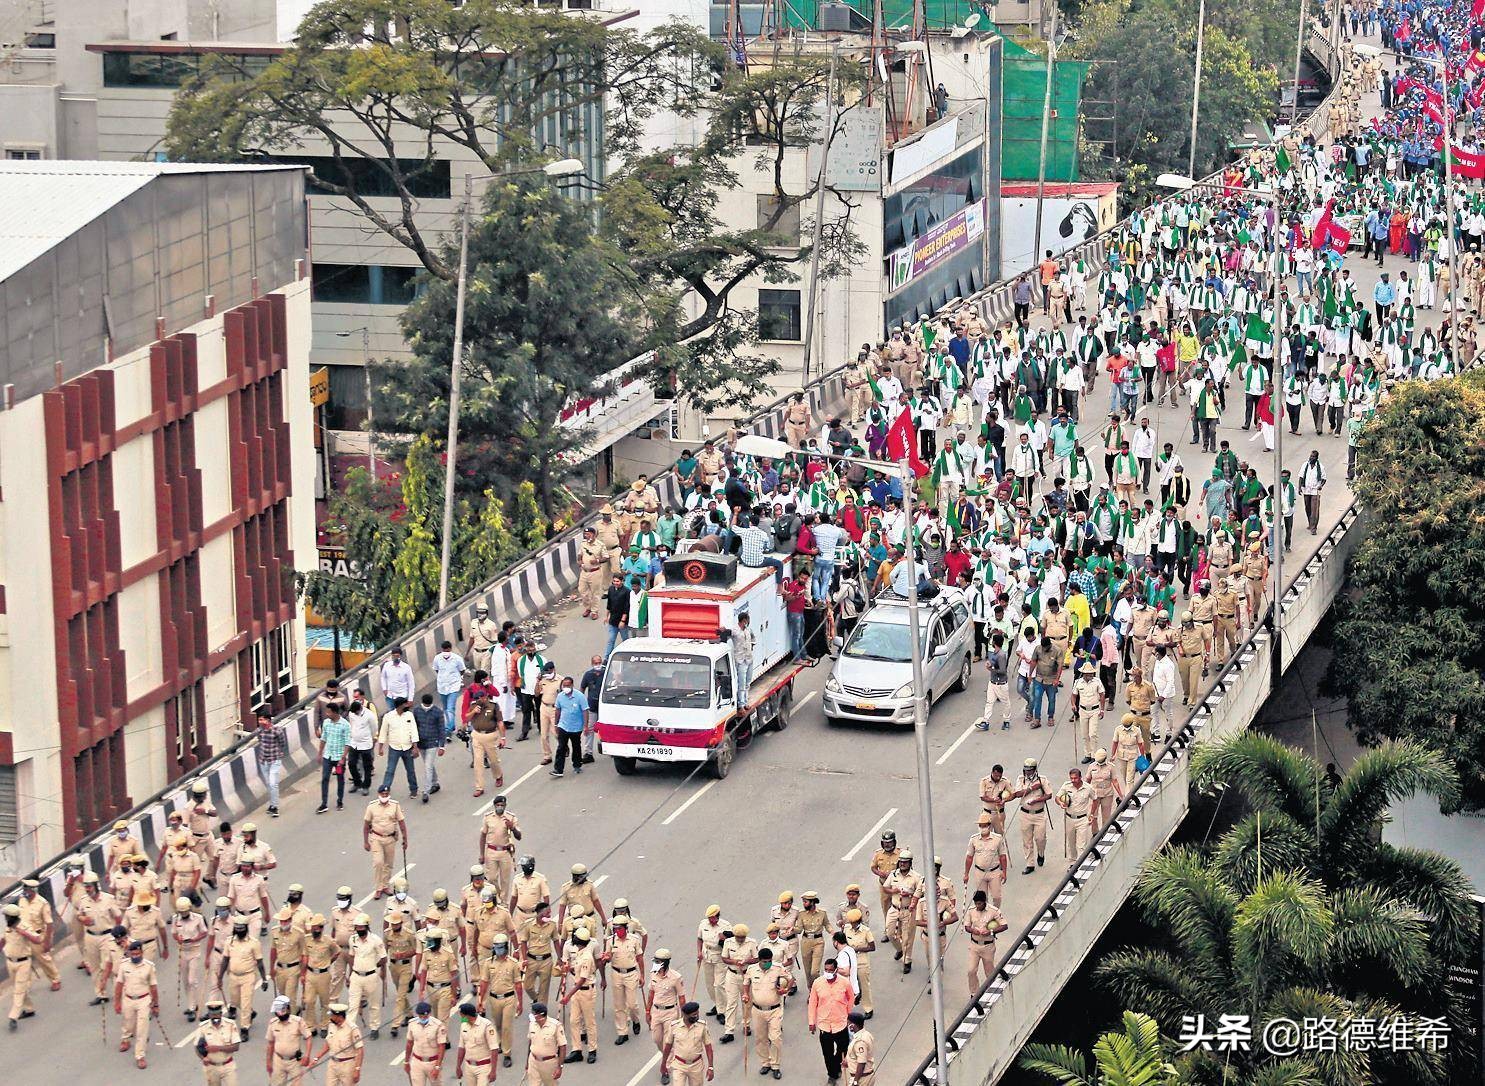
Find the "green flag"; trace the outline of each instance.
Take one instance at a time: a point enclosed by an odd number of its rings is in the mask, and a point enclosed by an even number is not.
[[[876,374],[874,370],[868,370],[868,384],[875,400],[880,403],[883,399],[883,393],[876,379]]]
[[[1324,281],[1324,288],[1322,310],[1326,323],[1329,324],[1339,311],[1333,283],[1328,279]]]
[[[1278,147],[1275,158],[1275,164],[1280,173],[1289,173],[1293,168],[1293,163],[1285,147],[1281,143]]]
[[[1245,339],[1251,343],[1271,343],[1271,327],[1269,323],[1264,321],[1255,313],[1248,316],[1245,332]]]

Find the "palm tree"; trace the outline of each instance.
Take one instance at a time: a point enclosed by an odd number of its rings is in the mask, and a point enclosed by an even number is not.
[[[1124,949],[1107,956],[1094,970],[1095,981],[1114,992],[1124,1007],[1146,1010],[1164,1032],[1178,1036],[1188,1016],[1203,1015],[1210,1031],[1226,1015],[1245,1015],[1254,1032],[1248,1051],[1191,1053],[1186,1066],[1194,1081],[1231,1083],[1312,1081],[1337,1086],[1369,1081],[1443,1082],[1445,1072],[1438,1054],[1353,1051],[1338,1045],[1335,1052],[1306,1052],[1286,1061],[1269,1054],[1261,1043],[1261,1026],[1277,1018],[1329,1018],[1337,1023],[1431,1010],[1439,972],[1424,919],[1407,905],[1369,887],[1331,893],[1313,876],[1264,865],[1264,873],[1249,891],[1229,884],[1226,873],[1195,848],[1176,848],[1148,859],[1135,892],[1135,900],[1165,945]],[[1384,997],[1393,991],[1408,997],[1398,1002]]]
[[[1033,1043],[1025,1046],[1019,1063],[1023,1069],[1045,1076],[1064,1086],[1176,1086],[1187,1081],[1169,1057],[1175,1046],[1161,1036],[1159,1025],[1148,1015],[1125,1010],[1122,1016],[1122,1031],[1112,1030],[1103,1033],[1095,1043],[1092,1050],[1096,1068],[1092,1078],[1084,1054],[1067,1046]]]
[[[1468,882],[1457,864],[1435,852],[1390,845],[1380,840],[1379,828],[1391,805],[1423,791],[1450,805],[1458,794],[1458,777],[1449,761],[1432,749],[1410,741],[1388,742],[1363,752],[1336,787],[1327,786],[1321,766],[1313,758],[1270,737],[1249,730],[1195,749],[1192,762],[1193,781],[1205,791],[1231,788],[1244,797],[1252,812],[1223,837],[1212,859],[1235,886],[1248,890],[1258,882],[1258,841],[1261,833],[1264,867],[1302,872],[1320,881],[1329,890],[1373,888],[1412,907],[1430,922],[1434,954],[1449,957],[1464,953],[1475,915]]]

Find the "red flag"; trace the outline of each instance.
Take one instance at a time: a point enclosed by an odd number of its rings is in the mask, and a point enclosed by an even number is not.
[[[921,461],[918,450],[917,436],[913,427],[910,408],[905,407],[886,435],[889,458],[896,462],[908,461],[916,477],[921,478],[929,474],[929,467]]]
[[[1471,17],[1473,21],[1480,22],[1482,15],[1485,15],[1485,0],[1474,0],[1472,6]]]
[[[1311,242],[1312,248],[1319,250],[1329,245],[1338,252],[1344,254],[1348,248],[1351,240],[1351,233],[1333,220],[1333,199],[1327,201],[1324,212],[1313,229]]]

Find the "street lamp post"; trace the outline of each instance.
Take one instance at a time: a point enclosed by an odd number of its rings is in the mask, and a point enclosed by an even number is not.
[[[836,97],[835,85],[839,43],[832,43],[826,93],[826,118],[816,188],[814,233],[810,263],[810,280],[803,349],[801,388],[809,384],[819,298],[820,251],[824,230],[825,193],[828,174],[828,162],[836,119],[835,114]],[[822,351],[824,337],[822,329]]]
[[[376,465],[374,447],[374,421],[369,351],[369,326],[363,325],[358,328],[335,332],[336,338],[348,338],[353,334],[359,332],[362,338],[364,387],[367,404],[367,436],[368,444],[367,465],[368,473],[372,481],[376,480]]]
[[[439,609],[447,605],[450,570],[452,527],[456,470],[460,399],[461,367],[463,344],[465,299],[467,282],[469,216],[472,199],[473,175],[466,175],[459,219],[460,249],[457,279],[454,338],[450,368],[449,418],[446,455],[439,588]],[[551,162],[544,165],[492,174],[490,180],[540,173],[552,179],[582,174],[585,167],[579,159],[569,158]]]
[[[1059,11],[1057,4],[1051,4],[1050,31],[1048,35],[1043,114],[1041,125],[1035,223],[1032,244],[1032,266],[1036,266],[1041,250],[1041,233],[1043,221],[1049,133],[1053,96],[1053,85],[1057,47],[1057,23]]]
[[[934,868],[935,842],[932,813],[931,770],[927,733],[927,699],[923,673],[923,659],[917,587],[917,576],[913,528],[913,493],[918,480],[906,464],[820,452],[822,458],[898,475],[903,484],[904,534],[904,552],[910,590],[907,596],[909,639],[914,697],[914,730],[923,854],[927,872],[930,995],[933,1014],[938,1083],[947,1084],[947,1052],[940,940],[941,930],[937,872]],[[749,433],[736,440],[735,449],[744,454],[782,459],[799,452],[784,442]]]
[[[1190,145],[1188,163],[1188,175],[1194,177],[1196,173],[1196,162],[1198,123],[1203,57],[1206,0],[1200,0],[1197,32],[1193,92],[1193,100],[1190,130]]]
[[[1267,200],[1274,199],[1275,220],[1270,231],[1270,281],[1268,285],[1273,323],[1270,329],[1272,357],[1270,393],[1275,439],[1273,466],[1273,534],[1272,561],[1274,588],[1272,630],[1273,634],[1272,681],[1276,688],[1283,672],[1282,645],[1282,599],[1284,594],[1283,565],[1284,542],[1283,437],[1287,413],[1285,379],[1279,364],[1279,328],[1278,293],[1279,280],[1278,255],[1282,216],[1277,191],[1222,185],[1210,185],[1214,190]],[[1174,174],[1161,174],[1156,181],[1157,186],[1183,192],[1203,184],[1185,176]]]

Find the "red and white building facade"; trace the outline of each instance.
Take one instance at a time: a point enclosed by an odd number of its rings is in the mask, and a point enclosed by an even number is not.
[[[303,633],[293,575],[315,563],[312,415],[308,383],[310,299],[301,171],[131,163],[54,162],[0,165],[0,241],[0,369],[8,366],[0,424],[0,836],[0,869],[23,870],[70,845],[229,745],[257,705],[283,709],[304,687]],[[31,221],[14,210],[29,200]]]

